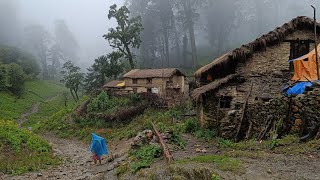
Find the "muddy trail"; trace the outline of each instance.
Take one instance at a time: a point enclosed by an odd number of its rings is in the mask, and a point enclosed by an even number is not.
[[[106,157],[102,160],[102,164],[94,165],[90,154],[88,151],[88,145],[75,139],[61,139],[51,135],[43,135],[44,138],[51,143],[55,155],[62,159],[62,164],[58,166],[36,172],[30,173],[25,174],[21,176],[10,177],[10,176],[4,178],[7,179],[14,179],[18,180],[31,179],[112,179],[117,179],[115,174],[115,170],[119,163],[127,158],[127,151],[125,147],[117,147],[116,154],[113,154],[114,159],[110,162],[107,161],[110,160]],[[123,142],[122,146],[130,147],[130,144]],[[114,147],[109,151],[115,152]]]
[[[108,157],[103,157],[102,164],[95,165],[92,160],[91,154],[88,151],[89,144],[86,144],[76,139],[65,139],[59,138],[51,134],[40,135],[51,144],[55,156],[61,159],[62,163],[58,166],[52,167],[35,172],[27,173],[20,176],[6,176],[0,179],[15,179],[19,180],[32,179],[117,179],[115,172],[116,166],[117,168],[121,161],[127,159],[131,141],[122,141],[121,143],[117,144],[108,143],[110,155],[112,156]],[[17,119],[17,124],[18,122],[20,128],[22,128],[22,124],[28,122],[28,116],[37,113],[39,109],[40,102],[34,104],[28,112],[23,113],[19,119]],[[49,102],[56,97],[52,97],[44,102]]]

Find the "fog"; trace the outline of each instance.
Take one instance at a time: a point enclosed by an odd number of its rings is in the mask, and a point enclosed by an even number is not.
[[[133,49],[137,66],[143,68],[166,67],[175,67],[187,69],[193,69],[210,61],[214,58],[243,44],[253,40],[260,35],[269,31],[298,16],[306,16],[313,17],[313,11],[310,5],[314,5],[319,9],[318,18],[320,18],[320,2],[315,0],[258,0],[138,0],[0,0],[0,44],[19,47],[28,51],[41,58],[42,52],[37,51],[41,45],[40,41],[49,41],[53,48],[54,44],[50,37],[54,37],[71,60],[83,67],[89,67],[98,56],[106,54],[112,51],[108,43],[102,36],[107,33],[109,28],[117,26],[116,22],[107,18],[109,8],[112,4],[125,5],[131,10],[130,16],[141,16],[144,30],[140,34],[142,42],[139,49]],[[33,41],[38,38],[38,42]]]
[[[107,16],[109,7],[115,3],[120,5],[124,4],[122,0],[0,0],[0,5],[3,5],[9,2],[15,6],[15,16],[20,24],[15,26],[20,28],[23,32],[23,28],[29,25],[42,25],[45,29],[51,33],[54,32],[54,22],[61,19],[65,21],[70,31],[74,34],[75,38],[79,45],[79,52],[78,56],[80,65],[90,66],[93,60],[97,57],[111,51],[111,50],[107,42],[102,36],[107,33],[109,27],[114,26],[114,22],[108,20]],[[21,45],[22,41],[20,40],[18,45]]]

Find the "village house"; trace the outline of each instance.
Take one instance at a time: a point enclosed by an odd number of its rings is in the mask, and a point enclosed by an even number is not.
[[[287,106],[278,106],[272,107],[274,98],[282,95],[282,88],[292,79],[294,69],[293,64],[288,61],[297,58],[310,52],[315,47],[314,40],[314,23],[312,19],[307,17],[298,17],[283,25],[275,30],[263,35],[255,40],[221,56],[216,59],[211,63],[201,68],[195,72],[196,83],[200,86],[192,92],[191,96],[197,104],[200,121],[202,125],[216,130],[219,135],[226,138],[250,138],[254,132],[260,135],[267,131],[265,127],[269,128],[274,125],[274,121],[267,123],[267,119],[278,118],[288,118],[287,110]],[[255,104],[262,104],[266,105],[255,108]],[[318,23],[316,31],[320,31],[320,26]],[[256,116],[261,114],[261,117]]]
[[[168,68],[164,69],[134,69],[123,75],[122,81],[112,81],[108,83],[104,86],[104,89],[111,90],[118,93],[122,92],[137,93],[152,93],[157,94],[161,97],[166,98],[175,98],[184,97],[188,92],[188,88],[185,81],[185,76],[182,72],[175,68]]]

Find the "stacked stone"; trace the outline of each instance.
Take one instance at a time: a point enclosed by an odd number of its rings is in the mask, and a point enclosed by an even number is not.
[[[311,91],[307,91],[303,94],[301,94],[293,98],[292,115],[291,119],[294,123],[291,129],[291,133],[300,133],[300,135],[303,135],[308,133],[316,124],[320,122],[320,110],[319,112],[320,105],[320,90],[319,88],[315,88]]]

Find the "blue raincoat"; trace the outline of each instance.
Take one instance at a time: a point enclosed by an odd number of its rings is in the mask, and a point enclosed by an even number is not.
[[[93,133],[92,134],[92,139],[91,144],[89,150],[90,152],[94,152],[97,156],[108,155],[107,145],[106,144],[106,140],[103,138]]]

